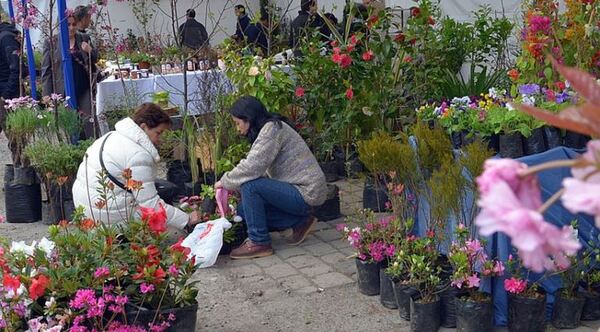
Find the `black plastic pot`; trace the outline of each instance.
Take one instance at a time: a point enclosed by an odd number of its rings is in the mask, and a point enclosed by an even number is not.
[[[155,181],[155,187],[160,198],[167,204],[173,204],[176,198],[179,194],[179,187],[175,184],[167,180],[157,179]]]
[[[398,307],[399,315],[403,320],[410,321],[410,304],[412,298],[418,298],[418,291],[413,287],[400,281],[394,281],[393,285],[394,287],[394,294],[396,298],[396,302]]]
[[[363,209],[369,209],[375,212],[383,212],[387,210],[385,206],[389,199],[388,198],[386,185],[381,181],[376,182],[373,177],[366,177],[363,190]]]
[[[545,294],[536,298],[517,295],[513,294],[508,294],[508,320],[507,324],[509,332],[545,332],[545,327],[546,298]]]
[[[589,137],[581,134],[570,131],[567,131],[564,138],[564,145],[567,147],[575,149],[580,149],[585,148],[588,140],[589,142]]]
[[[315,207],[313,211],[314,215],[318,220],[323,221],[327,221],[335,219],[341,217],[340,199],[339,192],[339,187],[335,185],[327,184],[328,191],[327,192],[327,198],[325,202],[319,207]]]
[[[16,169],[11,165],[6,165],[4,179],[5,203],[5,211],[6,221],[10,223],[29,223],[38,221],[42,219],[42,210],[41,187],[36,181],[35,173],[32,168],[28,168],[32,171]],[[14,182],[16,175],[19,183]],[[18,184],[20,183],[31,183],[29,184]],[[24,174],[30,174],[29,177]]]
[[[486,140],[488,144],[488,148],[496,153],[500,152],[499,151],[499,135],[495,134],[492,135],[486,138]]]
[[[600,293],[587,291],[588,290],[581,290],[580,293],[585,299],[585,302],[583,308],[581,319],[583,321],[591,321],[600,320]]]
[[[552,317],[552,325],[559,329],[573,329],[579,326],[585,300],[583,297],[567,298],[562,295],[559,290],[555,298]]]
[[[192,181],[192,176],[190,168],[188,163],[179,160],[175,160],[169,163],[167,171],[167,181],[175,184],[178,190],[177,194],[182,195],[186,195],[186,188],[185,184]]]
[[[379,278],[380,265],[379,263],[371,262],[366,262],[356,258],[357,275],[359,292],[365,295],[370,296],[378,295],[380,291],[380,276]]]
[[[471,332],[492,331],[493,327],[493,306],[490,298],[483,302],[476,302],[471,300],[467,297],[455,297],[456,315],[457,322],[456,326],[458,332]]]
[[[499,136],[499,152],[502,158],[518,158],[523,156],[523,146],[522,135],[518,133],[514,133],[512,134],[504,134]]]
[[[461,146],[466,146],[474,142],[476,138],[476,135],[468,131],[461,131]]]
[[[175,321],[170,322],[170,326],[165,332],[196,332],[196,325],[198,306],[197,304],[181,308],[163,309],[159,311],[158,316],[156,316],[157,311],[155,310],[150,310],[131,304],[126,304],[126,312],[127,320],[129,324],[147,328],[149,323],[159,323],[163,321],[167,321],[169,314],[173,313],[175,316]]]
[[[547,148],[550,149],[555,148],[562,145],[562,141],[561,132],[558,128],[550,126],[544,126],[543,129]]]
[[[385,268],[381,267],[379,272],[380,280],[380,301],[383,306],[389,309],[397,309],[398,307],[396,302],[396,298],[394,292],[394,284],[392,280],[385,272]]]
[[[525,138],[524,143],[524,149],[525,155],[531,155],[539,153],[546,151],[546,147],[543,128],[537,128],[532,131],[531,136]]]
[[[73,180],[61,186],[55,185],[56,184],[50,185],[48,191],[49,195],[48,206],[48,219],[43,221],[46,224],[53,225],[58,223],[62,220],[70,220],[75,208],[72,196],[72,190]]]
[[[411,318],[410,323],[410,332],[437,332],[440,326],[440,300],[438,297],[434,302],[424,303],[419,300],[411,299],[410,306],[410,314]]]
[[[456,309],[455,298],[466,294],[464,291],[454,287],[447,287],[444,291],[440,293],[440,313],[441,326],[447,328],[456,328]]]
[[[219,253],[219,255],[229,255],[233,249],[234,249],[240,246],[247,237],[247,227],[245,223],[246,222],[241,222],[241,227],[237,228],[235,234],[235,239],[234,241],[229,243],[223,242],[223,244]]]
[[[331,161],[323,162],[319,162],[319,164],[325,176],[327,182],[334,182],[338,180],[339,179],[338,174],[339,163],[337,161],[333,160]]]

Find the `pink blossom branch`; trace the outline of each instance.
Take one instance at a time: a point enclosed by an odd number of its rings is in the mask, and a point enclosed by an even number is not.
[[[558,191],[541,206],[538,210],[539,213],[542,214],[551,206],[561,197],[565,190],[566,189],[562,188]]]
[[[548,162],[528,168],[526,171],[518,173],[520,177],[524,178],[533,174],[546,170],[558,168],[572,167],[577,165],[581,161],[577,159],[573,159],[571,160],[560,160]]]

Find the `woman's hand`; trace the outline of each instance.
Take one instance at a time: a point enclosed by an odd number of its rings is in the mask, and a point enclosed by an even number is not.
[[[80,47],[82,48],[80,49],[88,53],[91,53],[92,49],[92,48],[89,43],[84,41],[85,42],[82,42]]]
[[[201,222],[201,219],[199,214],[198,211],[194,211],[189,214],[189,218],[187,226],[188,228],[193,229],[197,224]]]
[[[221,182],[222,181],[217,181],[214,186],[216,190],[217,189],[223,188],[223,186]]]

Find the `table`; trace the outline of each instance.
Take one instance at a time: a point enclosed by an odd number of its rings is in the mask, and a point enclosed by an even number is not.
[[[153,93],[160,91],[169,91],[169,104],[179,106],[182,112],[184,108],[184,80],[183,73],[155,75],[148,78],[136,79],[118,79],[110,78],[103,81],[98,84],[96,95],[96,113],[100,122],[102,134],[108,131],[108,126],[101,120],[103,112],[119,107],[134,108],[144,102],[151,102]],[[187,76],[188,114],[193,115],[203,114],[214,110],[219,96],[233,91],[233,87],[223,71],[217,70],[201,71],[186,72]]]

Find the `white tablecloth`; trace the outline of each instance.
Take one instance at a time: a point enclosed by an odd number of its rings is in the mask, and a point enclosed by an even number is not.
[[[100,120],[102,112],[118,107],[134,108],[141,103],[151,101],[153,92],[168,91],[170,105],[179,106],[181,113],[184,109],[184,83],[183,72],[178,74],[158,75],[136,80],[124,79],[125,87],[120,79],[109,78],[98,84],[96,96],[96,112]],[[224,72],[217,70],[187,72],[188,114],[195,115],[214,111],[218,95],[230,93],[233,89]],[[102,133],[107,130],[106,124],[101,124]]]

